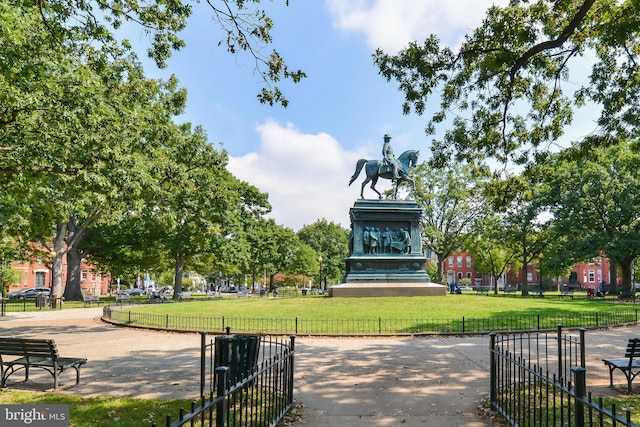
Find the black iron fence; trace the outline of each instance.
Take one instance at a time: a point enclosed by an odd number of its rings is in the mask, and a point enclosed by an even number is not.
[[[586,327],[604,327],[638,323],[638,309],[633,308],[608,312],[588,313],[552,316],[542,315],[526,315],[485,318],[431,319],[427,318],[419,319],[370,318],[366,319],[321,319],[232,317],[180,316],[165,314],[152,314],[137,310],[126,309],[116,306],[104,306],[103,318],[108,321],[142,327],[182,331],[196,331],[221,332],[231,325],[236,332],[270,335],[392,335],[489,333],[499,331],[554,330],[558,323],[570,328]]]
[[[293,404],[295,337],[291,336],[288,340],[275,338],[269,339],[259,336],[230,335],[227,328],[227,335],[210,339],[205,332],[201,332],[201,352],[200,387],[201,397],[199,402],[193,401],[188,413],[182,408],[174,421],[169,414],[166,418],[166,427],[181,427],[185,425],[206,425],[218,427],[233,426],[274,426],[280,422]]]
[[[603,399],[594,397],[586,389],[586,382],[584,329],[579,330],[579,336],[564,334],[560,325],[553,334],[534,331],[515,334],[490,334],[490,391],[489,396],[492,409],[498,412],[512,426],[601,426],[605,425],[638,426],[631,421],[631,412],[626,409],[619,412],[614,404],[607,408],[603,403]]]
[[[4,299],[0,298],[0,316],[4,316],[9,312],[21,312],[36,311],[58,309],[62,309],[62,299],[58,297],[52,305],[52,300],[49,296],[42,295],[42,298],[16,299]]]

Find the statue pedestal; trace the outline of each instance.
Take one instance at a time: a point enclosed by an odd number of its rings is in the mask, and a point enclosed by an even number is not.
[[[344,283],[331,286],[329,289],[329,296],[334,297],[387,297],[406,296],[410,297],[419,296],[443,296],[447,294],[447,287],[445,286],[433,283]]]
[[[343,283],[330,288],[330,296],[411,296],[446,295],[447,290],[445,286],[432,283],[425,269],[426,259],[421,247],[420,222],[423,211],[413,200],[357,200],[350,212],[351,221],[350,254],[345,259],[346,274],[343,279]]]

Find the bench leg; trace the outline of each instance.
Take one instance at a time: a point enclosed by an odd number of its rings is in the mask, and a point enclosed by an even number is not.
[[[76,371],[76,385],[78,385],[80,380],[80,366],[74,366],[74,367]]]

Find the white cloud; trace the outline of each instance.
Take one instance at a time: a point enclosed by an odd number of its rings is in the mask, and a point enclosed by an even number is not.
[[[349,187],[348,182],[355,170],[357,160],[361,158],[374,159],[381,157],[378,153],[381,144],[372,143],[355,151],[345,151],[336,139],[325,133],[313,134],[305,134],[291,124],[284,126],[272,120],[256,126],[261,141],[258,151],[229,159],[229,169],[237,178],[250,183],[269,195],[269,200],[273,208],[271,215],[277,223],[291,228],[296,231],[304,225],[311,224],[321,218],[341,224],[345,228],[349,228],[349,210],[359,196],[361,184],[364,180],[364,173]],[[379,180],[377,187],[380,192],[390,188],[390,180]],[[367,187],[364,194],[366,198],[372,198],[376,195]]]
[[[433,0],[412,1],[408,0],[326,0],[326,5],[334,17],[336,27],[345,31],[364,33],[370,49],[380,48],[388,53],[395,53],[403,48],[411,41],[422,41],[431,34],[437,34],[447,45],[458,45],[464,35],[481,24],[488,8],[493,4],[506,5],[508,0],[449,0],[445,2]]]

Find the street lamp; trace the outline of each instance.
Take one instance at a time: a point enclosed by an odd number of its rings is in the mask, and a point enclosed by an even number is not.
[[[320,267],[319,268],[319,285],[320,289],[323,289],[322,276],[322,263],[323,259],[322,256],[319,256],[318,259]]]

